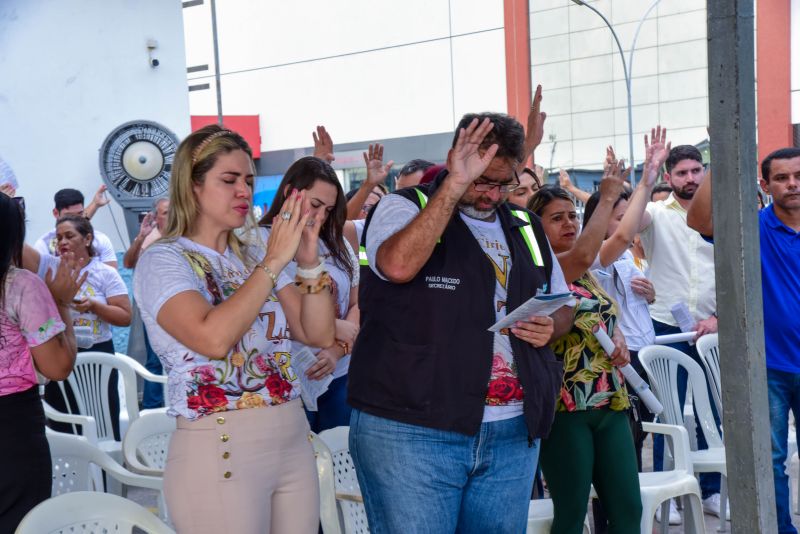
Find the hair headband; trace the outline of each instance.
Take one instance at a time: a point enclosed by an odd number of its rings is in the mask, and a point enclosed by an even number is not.
[[[210,142],[219,137],[232,133],[231,131],[226,129],[222,129],[207,136],[195,149],[192,154],[192,165],[194,166],[200,153],[207,147]]]

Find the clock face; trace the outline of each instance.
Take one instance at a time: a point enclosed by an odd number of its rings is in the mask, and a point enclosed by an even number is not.
[[[118,127],[108,135],[100,149],[100,170],[109,189],[124,208],[132,201],[161,197],[167,194],[169,186],[169,179],[173,161],[178,145],[177,137],[166,128],[154,122],[142,120],[126,123]]]

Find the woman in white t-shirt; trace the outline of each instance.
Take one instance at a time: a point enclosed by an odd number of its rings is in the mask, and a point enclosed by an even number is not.
[[[347,387],[347,376],[351,349],[359,329],[358,288],[359,276],[358,261],[352,248],[343,235],[347,207],[344,193],[333,168],[321,159],[310,156],[300,159],[290,166],[278,188],[272,207],[260,222],[263,235],[268,237],[270,222],[279,215],[280,207],[292,190],[305,191],[303,210],[308,211],[315,224],[320,226],[319,255],[332,279],[336,313],[336,340],[334,344],[323,348],[308,346],[298,341],[293,342],[293,353],[308,347],[315,355],[318,361],[306,371],[306,379],[320,381],[331,375],[333,379],[326,391],[316,401],[316,410],[307,408],[306,412],[312,431],[317,433],[330,428],[349,425],[351,407],[346,403]],[[286,268],[288,275],[294,276],[297,265],[293,260]]]
[[[83,336],[76,330],[79,352],[98,352],[115,353],[111,326],[128,326],[131,321],[131,306],[127,288],[117,270],[101,261],[94,247],[94,229],[87,218],[69,213],[59,218],[56,224],[56,244],[59,257],[41,253],[26,245],[23,260],[26,268],[35,272],[44,280],[48,270],[55,272],[66,253],[74,258],[75,266],[86,277],[72,304],[71,315],[74,328],[89,332],[89,336]],[[63,384],[66,394],[65,398],[58,383],[50,381],[45,388],[45,400],[58,410],[67,411],[67,402],[74,414],[78,409],[68,384]],[[117,373],[113,372],[109,380],[108,399],[115,439],[121,439],[119,431],[119,399],[117,387]],[[60,432],[72,432],[72,425],[52,422],[51,427]]]
[[[165,470],[164,489],[171,519],[179,532],[204,533],[234,532],[315,533],[318,528],[319,498],[315,461],[308,437],[309,428],[300,399],[299,377],[292,364],[291,337],[313,346],[331,346],[335,331],[330,277],[318,259],[319,226],[303,208],[304,192],[293,191],[275,219],[266,249],[255,240],[248,243],[237,230],[250,223],[255,230],[252,209],[254,169],[250,148],[240,135],[213,124],[191,133],[179,146],[173,164],[170,185],[170,208],[163,238],[149,247],[139,260],[134,277],[134,294],[151,343],[168,374],[167,412],[177,418],[177,428],[171,439]],[[295,287],[283,268],[294,259],[298,265]]]

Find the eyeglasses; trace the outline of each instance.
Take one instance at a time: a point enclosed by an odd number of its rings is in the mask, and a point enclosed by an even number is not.
[[[476,192],[488,192],[497,187],[500,193],[505,193],[512,192],[520,186],[518,174],[514,171],[515,182],[501,184],[494,182],[489,178],[483,175],[480,176],[477,181],[473,182],[473,185]]]

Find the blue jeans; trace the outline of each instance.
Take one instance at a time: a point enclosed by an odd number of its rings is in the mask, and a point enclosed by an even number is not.
[[[347,402],[347,374],[333,380],[330,384],[327,391],[317,399],[317,404],[318,410],[314,412],[305,409],[305,411],[311,430],[317,434],[323,431],[341,426],[348,426],[350,421],[351,408]]]
[[[698,476],[703,499],[720,492],[720,473],[702,473]],[[663,471],[664,445],[664,437],[660,434],[653,434],[653,447],[654,471]],[[691,345],[687,342],[682,342],[665,345],[680,351],[689,356],[704,369],[695,345]],[[685,404],[688,378],[688,373],[680,366],[677,375],[679,402],[682,410]],[[681,333],[680,328],[653,320],[653,324],[656,336]],[[708,448],[707,442],[699,424],[696,427],[697,444],[698,450],[703,450]],[[710,388],[707,391],[711,408],[718,430],[720,429],[720,418],[716,410]],[[700,422],[695,409],[695,421]]]
[[[159,408],[164,406],[163,388],[163,384],[146,381],[144,381],[142,404],[143,409]],[[158,375],[163,375],[163,368],[161,362],[151,346],[145,328],[144,337],[147,356],[145,364],[145,368],[152,373]]]
[[[527,429],[522,416],[500,421],[483,423],[477,435],[471,436],[408,424],[374,416],[354,409],[351,416],[349,445],[364,500],[370,530],[373,534],[396,533],[412,534],[471,533],[482,534],[488,532],[525,533],[531,491],[539,452],[539,440],[529,442]]]
[[[767,376],[771,434],[773,471],[779,534],[798,534],[792,523],[790,499],[789,477],[786,473],[786,464],[788,443],[788,424],[789,410],[791,409],[797,420],[800,415],[800,375],[771,369],[767,369]]]

